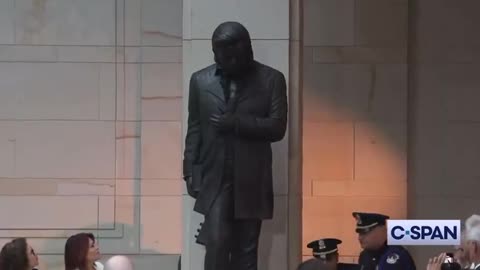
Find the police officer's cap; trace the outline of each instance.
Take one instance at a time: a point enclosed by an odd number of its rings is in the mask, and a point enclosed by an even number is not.
[[[314,241],[310,242],[307,246],[307,247],[312,249],[313,253],[313,256],[322,259],[327,259],[327,255],[338,253],[338,249],[337,245],[342,243],[342,241],[338,239],[332,238],[323,238],[325,239],[321,239]]]
[[[359,233],[365,233],[370,231],[376,227],[378,226],[385,225],[386,221],[390,217],[385,215],[376,213],[369,213],[353,212],[352,214],[353,216],[356,220],[356,232]]]

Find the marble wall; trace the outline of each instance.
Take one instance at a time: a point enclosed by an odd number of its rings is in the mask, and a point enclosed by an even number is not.
[[[379,212],[388,214],[394,218],[406,218],[407,210],[406,198],[407,116],[407,0],[304,0],[303,39],[303,252],[304,258],[311,257],[311,250],[306,248],[307,242],[324,237],[335,237],[343,240],[340,250],[341,260],[347,262],[355,261],[360,250],[354,230],[355,222],[351,215],[353,211]]]
[[[181,252],[182,240],[181,122],[182,116],[182,1],[170,0],[4,0],[0,2],[0,217],[0,245],[13,237],[26,236],[42,259],[41,269],[63,269],[63,248],[67,237],[79,231],[90,231],[98,236],[101,250],[106,259],[110,254],[129,254],[140,269],[149,269],[152,264],[161,265],[168,269],[175,269]]]
[[[465,219],[475,213],[480,214],[478,191],[480,187],[479,177],[480,147],[480,108],[478,104],[480,97],[480,40],[478,32],[480,2],[473,0],[456,1],[442,0],[420,0],[412,2],[411,64],[409,65],[413,100],[411,105],[412,121],[410,137],[412,142],[410,159],[411,165],[409,172],[409,212],[412,218],[439,219]],[[451,247],[420,247],[414,249],[414,254],[417,259],[419,269],[424,268],[428,258]]]

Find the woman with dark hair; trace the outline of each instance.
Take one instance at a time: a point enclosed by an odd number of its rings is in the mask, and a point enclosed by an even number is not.
[[[65,247],[65,252],[64,256],[65,264],[65,270],[103,270],[103,265],[96,261],[100,259],[100,255],[99,248],[95,240],[95,237],[90,233],[79,233],[68,238]]]
[[[38,257],[35,253],[33,249],[27,242],[26,238],[17,238],[4,245],[0,252],[0,270],[31,270],[38,266]]]

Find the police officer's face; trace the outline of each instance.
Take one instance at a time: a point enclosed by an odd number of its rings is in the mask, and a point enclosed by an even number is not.
[[[380,248],[385,243],[386,239],[386,227],[384,226],[378,226],[367,232],[362,232],[358,234],[358,239],[362,249],[369,249],[374,250]]]
[[[325,266],[321,269],[330,270],[336,270],[337,268],[337,262],[329,261],[325,261],[323,265]]]
[[[331,255],[326,258],[328,259],[319,259],[321,263],[321,269],[324,270],[336,270],[337,268],[338,258],[339,257],[335,255]]]

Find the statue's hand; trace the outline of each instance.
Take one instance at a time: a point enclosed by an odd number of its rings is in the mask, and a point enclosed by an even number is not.
[[[220,131],[226,132],[230,131],[234,129],[235,119],[234,115],[233,115],[229,113],[226,113],[222,115],[217,114],[213,114],[210,118],[210,123]]]
[[[187,191],[187,192],[191,197],[196,199],[198,195],[198,191],[195,191],[193,187],[193,181],[191,176],[189,176],[185,178],[186,185]]]

